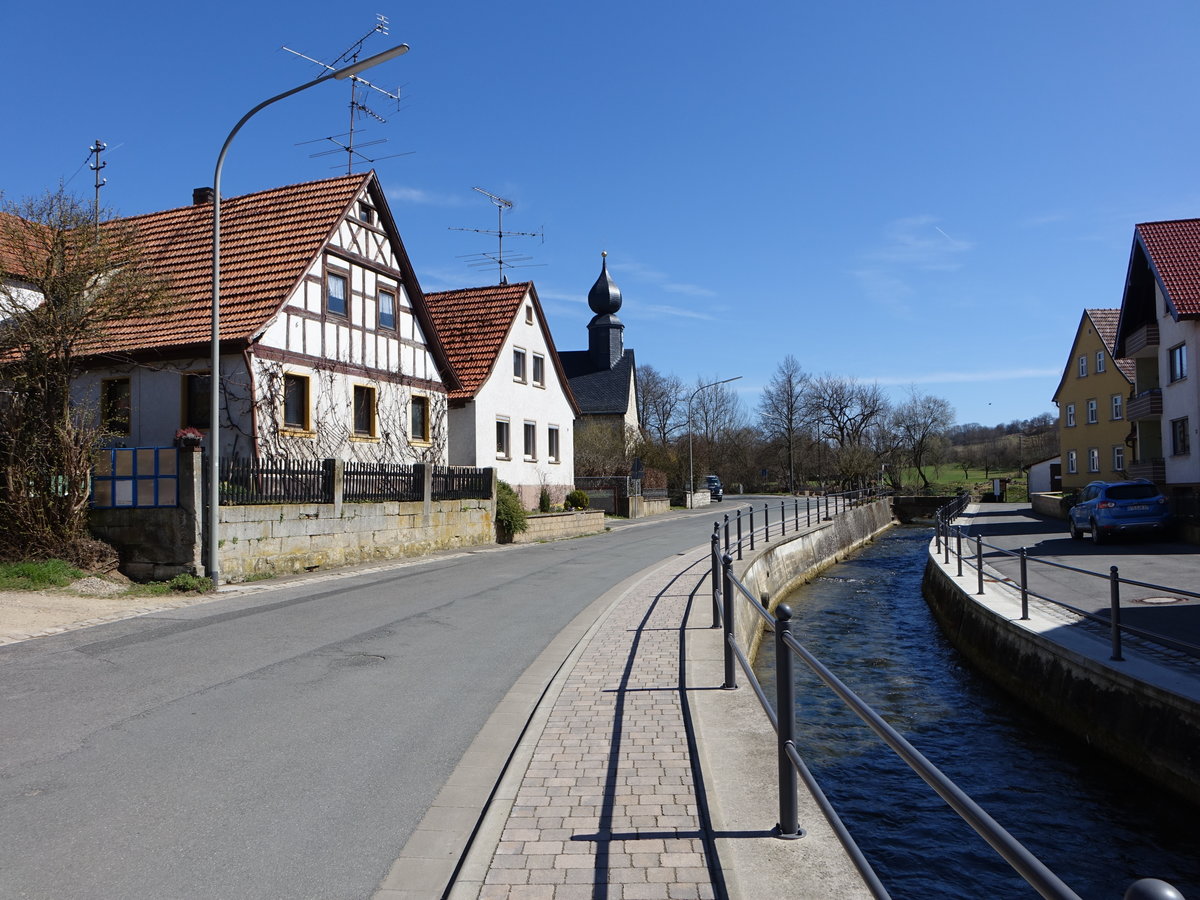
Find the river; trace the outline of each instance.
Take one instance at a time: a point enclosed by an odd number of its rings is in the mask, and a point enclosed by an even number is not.
[[[1120,898],[1130,883],[1143,876],[1167,879],[1188,898],[1200,898],[1200,811],[1087,748],[1085,744],[1040,719],[976,674],[941,634],[922,597],[920,588],[930,530],[900,526],[790,596],[797,638],[1083,898]],[[1036,893],[802,664],[797,664],[798,749],[891,893],[895,898],[1028,898]],[[760,653],[759,676],[773,697],[773,651],[769,642]]]

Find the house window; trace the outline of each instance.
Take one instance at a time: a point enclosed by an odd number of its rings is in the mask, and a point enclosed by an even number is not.
[[[382,289],[379,293],[378,306],[378,327],[382,329],[394,329],[396,324],[396,293]]]
[[[376,409],[376,391],[374,387],[355,385],[353,389],[353,427],[355,435],[361,437],[375,437]]]
[[[513,354],[513,377],[515,381],[525,382],[526,378],[526,354],[524,350],[518,349],[514,349]]]
[[[1066,406],[1065,417],[1066,427],[1075,427],[1075,406],[1073,403]]]
[[[209,428],[211,421],[211,374],[188,373],[184,375],[184,395],[182,423],[186,427]]]
[[[496,426],[496,452],[497,458],[506,459],[511,459],[510,430],[510,422],[506,419],[497,419]]]
[[[1187,363],[1186,344],[1181,344],[1171,348],[1168,352],[1169,354],[1169,380],[1173,383],[1182,380],[1187,377]]]
[[[328,313],[343,316],[347,316],[347,278],[343,275],[328,272],[326,286],[326,309]]]
[[[1092,473],[1096,473],[1100,472],[1099,454],[1098,448],[1089,448],[1088,453],[1088,471]]]
[[[531,461],[536,459],[536,424],[531,422],[525,422],[523,430],[524,442],[524,458]]]
[[[1081,356],[1078,361],[1079,367],[1079,377],[1086,377],[1088,374],[1088,364],[1086,356]]]
[[[293,374],[284,374],[284,423],[285,428],[305,431],[309,430],[309,377]]]
[[[533,308],[531,304],[527,304],[525,308],[525,318],[526,324],[533,324],[534,320],[533,312]]]
[[[548,426],[548,460],[552,463],[557,463],[561,462],[560,451],[560,439],[559,426]]]
[[[1073,474],[1077,472],[1077,455],[1075,450],[1069,450],[1067,453],[1067,471],[1069,474]]]
[[[1112,448],[1112,469],[1116,472],[1123,472],[1125,468],[1125,462],[1124,455],[1125,449],[1123,445],[1114,445]]]
[[[1112,396],[1111,400],[1112,420],[1120,420],[1123,416],[1123,395],[1117,394]]]
[[[113,435],[129,435],[131,430],[131,397],[130,378],[104,380],[102,384],[102,423],[104,431]]]
[[[358,205],[358,218],[363,222],[367,224],[374,224],[375,216],[375,211],[371,206],[364,202],[360,201]]]
[[[1087,402],[1087,424],[1096,424],[1098,421],[1098,402],[1094,399],[1089,399]]]
[[[1105,372],[1105,356],[1104,351],[1097,351],[1095,361],[1095,370],[1097,374]]]
[[[410,405],[410,441],[428,443],[430,438],[429,398],[424,396],[413,396]]]
[[[1190,454],[1190,445],[1189,422],[1188,417],[1177,419],[1171,421],[1171,432],[1172,452],[1175,456]]]
[[[544,386],[545,380],[545,358],[535,353],[532,357],[532,381],[535,386]]]

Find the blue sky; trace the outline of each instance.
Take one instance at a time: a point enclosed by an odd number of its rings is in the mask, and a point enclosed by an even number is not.
[[[85,198],[93,192],[86,150],[96,138],[108,143],[102,203],[125,215],[187,204],[193,187],[210,184],[217,151],[233,124],[257,102],[316,76],[312,66],[280,49],[284,45],[321,59],[334,57],[388,15],[391,33],[366,42],[370,53],[404,40],[413,50],[367,75],[403,96],[399,111],[382,97],[374,105],[388,123],[365,123],[359,140],[388,139],[365,152],[409,154],[375,163],[423,288],[439,290],[493,282],[495,271],[468,269],[463,255],[494,248],[491,239],[451,228],[495,228],[496,210],[473,185],[515,201],[504,227],[546,236],[505,242],[540,266],[510,271],[510,280],[534,279],[560,350],[586,346],[587,292],[598,274],[602,249],[626,301],[620,315],[639,361],[692,382],[730,377],[750,409],[781,358],[791,352],[807,371],[877,381],[899,397],[911,386],[950,400],[960,421],[993,424],[1053,410],[1051,400],[1083,308],[1119,306],[1134,223],[1200,215],[1195,162],[1200,5],[1193,2],[927,2],[765,3],[661,2],[371,3],[65,3],[16,5],[4,13],[8,73],[0,85],[7,134],[0,146],[0,188],[13,200],[65,181]],[[309,158],[316,146],[296,144],[346,131],[348,88],[335,82],[283,101],[253,118],[235,140],[222,175],[225,196],[339,174],[336,157]]]

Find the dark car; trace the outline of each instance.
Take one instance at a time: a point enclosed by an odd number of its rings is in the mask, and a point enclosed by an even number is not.
[[[714,475],[708,475],[706,478],[706,485],[710,493],[710,498],[718,502],[723,501],[723,488],[719,477]]]
[[[1120,482],[1092,482],[1083,489],[1077,503],[1068,511],[1068,526],[1072,538],[1081,540],[1083,532],[1089,532],[1094,543],[1101,543],[1109,537],[1128,534],[1163,534],[1169,531],[1171,523],[1168,502],[1154,483],[1146,480]]]

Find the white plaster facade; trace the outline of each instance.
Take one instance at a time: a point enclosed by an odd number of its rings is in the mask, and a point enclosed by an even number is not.
[[[510,326],[488,377],[472,399],[449,411],[450,465],[496,467],[498,478],[510,484],[520,495],[528,508],[536,508],[543,485],[549,489],[554,503],[559,503],[574,486],[574,409],[554,359],[555,350],[547,340],[548,326],[543,320],[540,306],[527,294]],[[500,447],[502,424],[507,425],[507,452]],[[532,428],[532,453],[526,453],[526,427]],[[516,353],[523,353],[523,376],[516,373]],[[534,378],[540,368],[540,384]]]
[[[1161,389],[1162,415],[1160,420],[1142,420],[1137,424],[1142,458],[1162,458],[1165,465],[1166,483],[1172,485],[1200,484],[1200,373],[1193,371],[1200,350],[1199,323],[1195,320],[1178,320],[1173,316],[1160,286],[1155,284],[1155,309],[1159,338],[1156,351],[1152,356],[1136,358],[1137,372],[1134,392]],[[1182,347],[1186,365],[1183,377],[1172,380],[1171,356]],[[1173,427],[1183,421],[1188,436],[1187,450],[1181,453],[1174,445]]]

